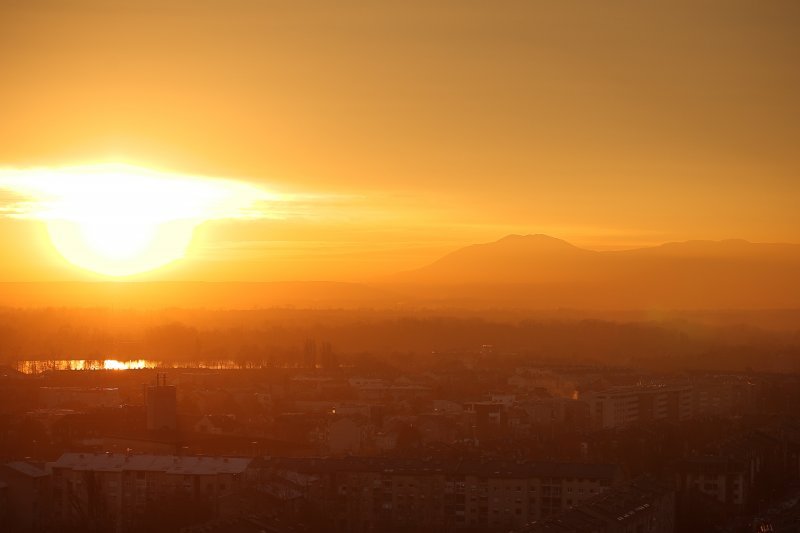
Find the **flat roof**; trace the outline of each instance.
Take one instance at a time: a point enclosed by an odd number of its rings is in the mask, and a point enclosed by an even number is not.
[[[31,464],[24,461],[13,461],[5,464],[6,467],[29,477],[44,477],[48,475],[47,472]]]
[[[576,478],[613,479],[620,471],[620,466],[611,464],[564,463],[524,462],[493,460],[488,461],[472,460],[436,460],[358,457],[326,458],[271,458],[266,460],[266,465],[285,470],[316,473],[329,472],[367,472],[403,474],[431,474],[436,473],[454,476],[476,476],[490,478]]]
[[[254,459],[247,457],[173,456],[169,455],[101,453],[71,453],[64,453],[57,461],[47,464],[52,468],[60,468],[87,471],[118,472],[126,471],[163,472],[170,474],[203,475],[235,474],[244,472]]]

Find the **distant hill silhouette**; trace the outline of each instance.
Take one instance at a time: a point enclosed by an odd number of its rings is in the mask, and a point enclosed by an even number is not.
[[[566,272],[563,268],[586,264],[591,261],[598,252],[581,249],[559,239],[544,235],[510,235],[494,242],[467,246],[445,256],[430,265],[414,271],[400,274],[394,279],[398,281],[430,283],[533,283],[551,282],[557,280],[575,280],[576,276],[580,278],[580,272]]]
[[[305,282],[103,282],[0,283],[0,307],[69,307],[246,309],[281,307],[332,309],[403,309],[528,310],[655,311],[800,309],[800,245],[752,243],[742,240],[692,241],[621,251],[596,251],[579,248],[563,240],[544,235],[509,235],[497,241],[463,247],[424,267],[369,283]]]
[[[632,308],[708,309],[716,308],[800,308],[800,244],[752,243],[744,240],[690,241],[622,251],[595,251],[578,248],[565,241],[544,235],[510,235],[497,241],[465,247],[449,254],[426,267],[396,275],[390,282],[405,285],[408,292],[428,299],[540,308],[564,307],[617,309]]]

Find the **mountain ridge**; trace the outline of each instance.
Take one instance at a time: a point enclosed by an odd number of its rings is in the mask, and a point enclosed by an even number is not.
[[[800,309],[800,245],[781,243],[752,243],[741,239],[673,242],[651,247],[599,251],[580,248],[564,240],[540,234],[510,235],[488,243],[480,243],[460,248],[421,268],[376,280],[357,282],[304,281],[220,282],[165,281],[155,282],[54,282],[0,283],[0,307],[210,308],[242,309],[275,307],[408,309],[431,308],[550,310],[558,309],[603,310]]]
[[[587,308],[787,308],[800,307],[800,245],[780,243],[753,243],[739,238],[720,241],[685,241],[625,250],[596,251],[577,247],[565,241],[542,235],[521,236],[513,235],[492,242],[464,247],[418,269],[401,273],[392,278],[392,283],[403,286],[413,295],[447,301],[529,306],[540,308],[564,307]]]
[[[542,254],[560,252],[574,254],[582,254],[584,258],[605,256],[609,257],[631,255],[657,255],[661,254],[684,257],[725,257],[727,252],[729,257],[737,257],[749,253],[755,257],[759,252],[762,258],[778,256],[785,259],[800,261],[800,244],[784,243],[757,243],[741,239],[671,241],[657,245],[617,250],[593,250],[579,247],[561,239],[542,234],[531,234],[525,235],[511,234],[491,242],[469,245],[451,252],[431,263],[417,269],[397,273],[395,279],[401,279],[415,273],[429,271],[437,265],[450,264],[459,259],[474,259],[475,255],[488,251],[496,253],[501,257],[508,259],[509,255],[523,258],[525,254],[536,254],[536,259],[545,259]]]

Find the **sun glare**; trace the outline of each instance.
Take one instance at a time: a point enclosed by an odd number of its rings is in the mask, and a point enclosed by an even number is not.
[[[212,219],[247,216],[248,210],[257,202],[275,198],[261,188],[234,180],[186,176],[155,171],[127,165],[97,165],[67,168],[0,171],[0,188],[8,189],[24,198],[11,216],[36,219],[45,222],[52,245],[69,262],[84,269],[107,276],[122,277],[153,270],[184,257],[191,242],[194,230],[200,223]]]
[[[146,368],[146,360],[133,360],[123,361],[111,359],[107,359],[103,361],[103,368],[106,370],[119,370],[142,369]]]

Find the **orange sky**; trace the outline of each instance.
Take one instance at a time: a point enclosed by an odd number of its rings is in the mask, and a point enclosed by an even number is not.
[[[188,259],[149,275],[155,279],[351,279],[420,266],[461,245],[496,239],[508,233],[548,233],[595,249],[699,238],[800,242],[800,31],[800,5],[793,0],[769,2],[602,2],[469,1],[433,2],[197,0],[77,1],[5,0],[0,9],[0,167],[58,166],[118,161],[195,175],[234,177],[305,198],[275,218],[209,222],[199,227]],[[0,280],[71,279],[84,276],[53,253],[37,223],[0,217]]]

